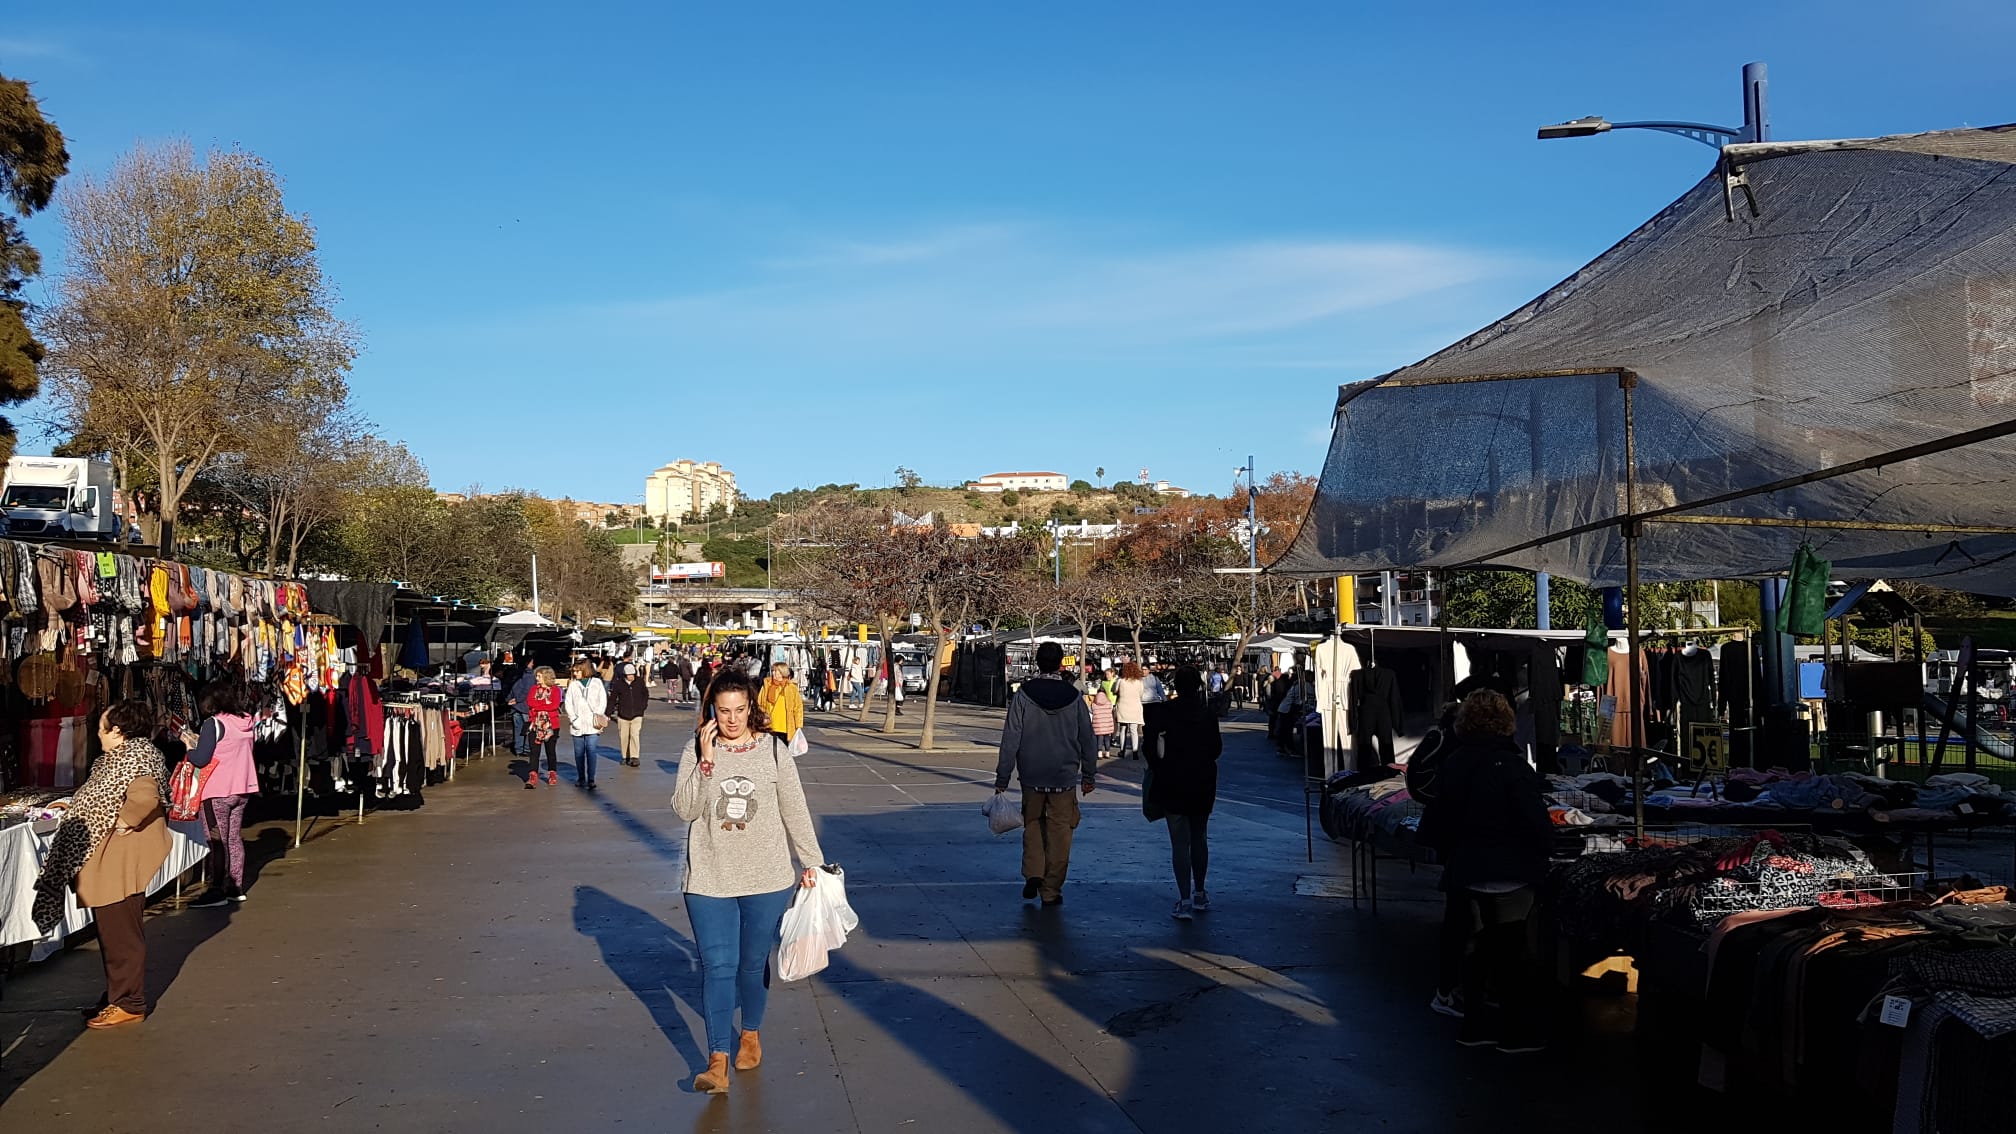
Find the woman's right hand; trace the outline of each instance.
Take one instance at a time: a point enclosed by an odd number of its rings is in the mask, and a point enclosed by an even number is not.
[[[700,760],[699,769],[703,776],[711,776],[714,764],[713,757],[713,746],[719,731],[718,722],[710,718],[700,728],[698,734],[698,751]]]

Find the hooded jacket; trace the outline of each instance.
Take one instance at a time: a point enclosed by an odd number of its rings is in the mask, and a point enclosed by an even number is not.
[[[528,667],[513,684],[509,694],[509,702],[515,713],[530,714],[530,694],[537,685],[536,675],[532,669]]]
[[[1010,702],[1000,744],[995,789],[1006,790],[1012,772],[1018,774],[1024,791],[1069,791],[1095,780],[1097,749],[1090,712],[1078,688],[1054,675],[1041,675],[1024,682]]]
[[[645,715],[649,700],[648,687],[641,675],[633,675],[627,678],[619,677],[610,687],[610,703],[616,717],[623,720],[637,719]]]
[[[1545,880],[1553,829],[1543,795],[1545,782],[1509,737],[1463,737],[1447,756],[1437,782],[1437,796],[1426,805],[1418,827],[1417,840],[1434,848],[1445,863],[1442,888],[1449,891],[1484,882],[1510,881],[1533,885]]]

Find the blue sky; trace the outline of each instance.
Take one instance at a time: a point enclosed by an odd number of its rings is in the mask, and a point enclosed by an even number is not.
[[[1857,136],[2016,120],[2016,6],[2000,2],[1685,4],[798,4],[408,3],[78,3],[11,17],[0,34],[0,72],[32,81],[82,170],[101,171],[134,142],[179,137],[263,154],[319,228],[324,264],[365,344],[352,384],[364,412],[423,457],[440,489],[511,486],[608,501],[637,500],[647,471],[677,456],[724,461],[752,495],[827,481],[887,484],[899,463],[943,484],[1006,468],[1154,476],[1217,492],[1249,451],[1267,469],[1320,469],[1336,386],[1412,361],[1515,307],[1620,237],[1704,174],[1713,155],[1694,143],[1648,132],[1541,144],[1533,127],[1582,114],[1734,122],[1743,61],[1767,60],[1778,137]],[[31,228],[57,267],[61,229],[45,216]]]

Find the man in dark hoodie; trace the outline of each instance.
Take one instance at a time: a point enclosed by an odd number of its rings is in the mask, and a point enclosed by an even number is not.
[[[514,753],[521,756],[530,755],[531,747],[527,735],[530,711],[529,696],[536,683],[535,666],[529,663],[530,658],[508,693],[508,701],[513,717],[513,731]]]
[[[1093,791],[1098,753],[1089,710],[1079,690],[1061,673],[1063,649],[1055,642],[1040,645],[1035,656],[1039,672],[1024,683],[1009,704],[999,751],[995,791],[1006,792],[1012,771],[1019,776],[1023,792],[1023,899],[1040,895],[1044,907],[1061,905],[1073,834],[1081,819],[1077,793],[1088,795]]]

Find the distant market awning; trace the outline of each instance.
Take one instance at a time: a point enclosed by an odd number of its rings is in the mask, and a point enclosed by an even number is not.
[[[1418,363],[1340,391],[1330,452],[1309,518],[1273,571],[1308,577],[1372,570],[1493,565],[1539,570],[1603,586],[1625,581],[1623,521],[1636,518],[1643,578],[1665,581],[1781,572],[1806,540],[1846,578],[1916,579],[1989,594],[2016,595],[2016,167],[2016,127],[1861,140],[1728,146],[1710,176],[1603,255],[1520,310]]]
[[[495,620],[490,641],[500,649],[510,649],[525,641],[527,637],[535,633],[557,629],[557,624],[534,611],[523,610],[501,615]]]

